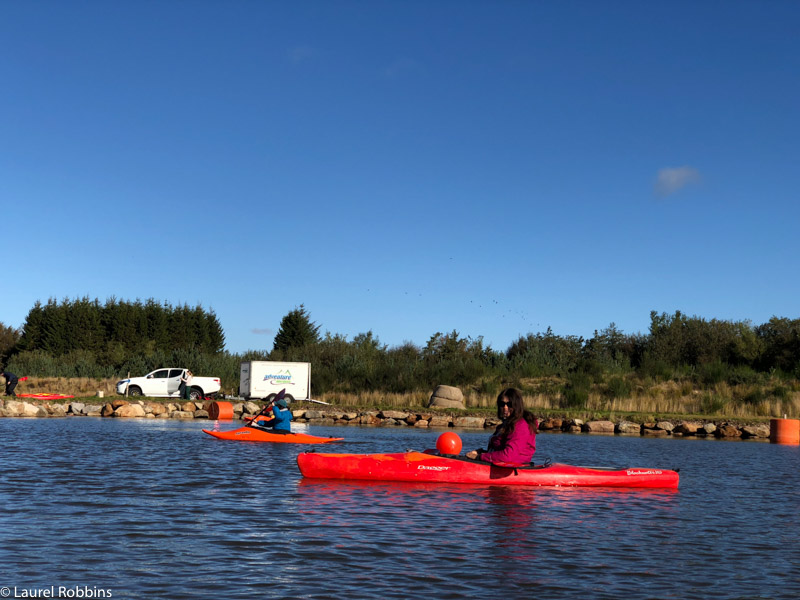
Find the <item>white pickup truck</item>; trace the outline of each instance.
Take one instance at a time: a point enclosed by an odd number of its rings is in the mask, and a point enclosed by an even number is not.
[[[185,368],[160,368],[144,376],[120,380],[116,385],[116,394],[132,396],[163,397],[179,397],[180,380],[186,370]],[[219,392],[221,387],[220,378],[193,376],[190,392],[190,398],[195,401],[207,397],[213,397]]]

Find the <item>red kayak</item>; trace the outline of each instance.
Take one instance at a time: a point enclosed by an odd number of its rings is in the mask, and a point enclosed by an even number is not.
[[[404,453],[384,454],[336,454],[308,452],[300,453],[296,459],[303,477],[329,479],[349,479],[383,481],[426,482],[531,486],[657,488],[678,488],[679,474],[674,470],[643,468],[610,469],[554,464],[542,466],[501,466],[457,456],[441,456],[433,453],[412,451]]]
[[[44,393],[30,394],[26,394],[17,394],[18,397],[29,398],[41,400],[57,400],[73,398],[75,397],[73,395],[55,394]]]
[[[292,443],[308,444],[325,443],[342,440],[344,438],[321,437],[300,433],[288,433],[282,434],[251,427],[243,427],[238,429],[227,431],[216,431],[203,429],[202,431],[218,439],[257,442]]]

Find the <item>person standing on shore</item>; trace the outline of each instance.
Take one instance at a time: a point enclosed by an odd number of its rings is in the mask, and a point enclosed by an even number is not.
[[[184,374],[181,378],[181,382],[183,386],[183,390],[182,397],[188,400],[190,399],[191,391],[191,387],[193,379],[193,374],[191,370],[187,369]]]
[[[4,371],[0,374],[5,378],[6,385],[5,390],[5,395],[8,396],[17,397],[14,391],[18,382],[18,378],[15,374],[8,372]]]
[[[535,437],[538,423],[534,415],[525,409],[521,392],[514,388],[507,388],[498,395],[497,402],[498,417],[503,421],[498,427],[488,443],[488,450],[474,450],[467,453],[466,458],[477,459],[496,464],[506,463],[524,465],[530,463],[536,450],[535,443]]]

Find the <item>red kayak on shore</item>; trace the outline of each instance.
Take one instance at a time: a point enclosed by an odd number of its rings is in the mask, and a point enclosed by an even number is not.
[[[204,429],[202,431],[218,439],[255,442],[290,443],[310,444],[325,443],[342,440],[344,438],[322,437],[299,433],[276,433],[253,427],[242,427],[238,429],[226,431],[216,431]]]
[[[431,482],[500,485],[583,487],[666,488],[678,488],[679,478],[678,471],[650,468],[607,469],[603,468],[574,466],[556,463],[542,466],[501,466],[457,456],[442,456],[427,452],[410,451],[405,453],[383,454],[339,454],[304,452],[298,455],[297,462],[302,475],[307,478],[418,482]]]

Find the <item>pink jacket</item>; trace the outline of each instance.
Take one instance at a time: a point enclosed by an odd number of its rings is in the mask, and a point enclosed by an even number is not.
[[[513,430],[507,438],[504,445],[501,435],[496,434],[491,437],[489,443],[490,450],[481,454],[480,459],[487,462],[496,463],[529,464],[535,452],[535,434],[524,419],[520,419],[515,425]]]

